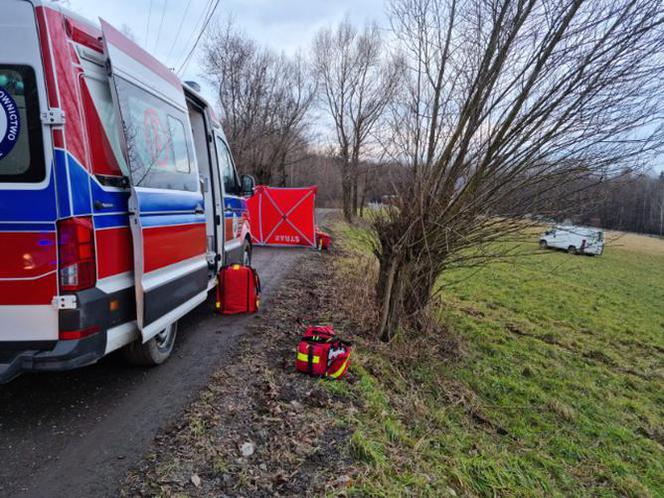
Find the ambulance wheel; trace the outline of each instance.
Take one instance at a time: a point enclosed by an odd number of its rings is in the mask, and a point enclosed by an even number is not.
[[[539,245],[540,249],[545,250],[543,249],[547,249],[548,246],[546,241],[544,240],[540,240]]]
[[[252,248],[251,243],[247,240],[245,239],[243,246],[242,259],[241,263],[245,266],[251,266],[252,258]]]
[[[578,252],[575,246],[569,246],[568,249],[568,253],[574,255],[578,254]]]
[[[143,366],[154,366],[162,364],[168,359],[172,352],[177,332],[177,321],[167,327],[144,344],[140,338],[125,347],[123,351],[125,357],[131,364]]]

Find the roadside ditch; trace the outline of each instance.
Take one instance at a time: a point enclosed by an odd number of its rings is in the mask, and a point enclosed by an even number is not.
[[[230,361],[218,368],[209,384],[189,407],[177,423],[160,431],[149,454],[128,475],[120,490],[122,496],[278,496],[341,495],[353,483],[352,456],[348,444],[353,431],[343,414],[360,410],[346,389],[335,389],[331,381],[309,378],[297,372],[294,367],[295,351],[300,335],[308,324],[333,324],[340,335],[350,338],[350,323],[344,323],[343,302],[350,297],[337,287],[338,280],[335,276],[335,250],[330,253],[308,252],[301,260],[265,309],[255,315],[247,335]],[[351,366],[349,373],[339,382],[352,384],[355,380]]]

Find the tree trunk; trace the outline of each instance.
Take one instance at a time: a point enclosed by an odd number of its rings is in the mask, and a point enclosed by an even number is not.
[[[433,270],[429,267],[424,267],[421,263],[417,269],[411,269],[408,280],[408,285],[404,292],[403,312],[407,316],[411,316],[420,311],[426,308],[430,301],[437,276]]]
[[[378,332],[379,337],[381,341],[388,342],[394,337],[400,326],[403,315],[404,281],[405,265],[397,253],[392,255],[383,257],[380,261],[377,288],[377,294],[380,311],[380,318]]]
[[[366,198],[368,187],[368,175],[365,171],[364,179],[364,183],[362,191],[362,195],[360,199],[359,208],[359,214],[360,218],[362,218],[364,213],[364,207],[366,202]]]
[[[249,170],[255,172],[255,177],[258,184],[264,185],[268,185],[271,183],[272,179],[271,171],[270,170],[259,165],[255,165],[253,169]]]
[[[376,291],[380,313],[378,335],[382,341],[390,341],[403,324],[405,320],[409,320],[428,306],[438,276],[428,263],[415,261],[409,262],[403,258],[402,250],[393,247],[388,249],[379,261],[379,271]]]
[[[279,168],[278,166],[279,174],[279,186],[286,187],[287,185],[288,176],[286,167],[286,163],[287,155],[286,151],[284,151],[280,154],[279,161]]]
[[[343,209],[344,218],[347,222],[352,223],[353,216],[352,205],[352,186],[353,186],[351,169],[348,161],[344,161],[342,168],[342,187]]]
[[[350,165],[352,181],[352,211],[354,217],[358,214],[358,210],[359,170],[359,155],[357,150],[354,150],[351,156],[351,165]]]
[[[353,187],[352,206],[352,210],[354,215],[358,215],[358,182],[357,173],[356,170],[353,176]]]

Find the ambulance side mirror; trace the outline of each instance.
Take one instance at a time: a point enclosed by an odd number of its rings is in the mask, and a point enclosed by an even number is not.
[[[241,180],[241,195],[247,197],[251,196],[254,194],[256,183],[254,177],[250,175],[242,175]]]

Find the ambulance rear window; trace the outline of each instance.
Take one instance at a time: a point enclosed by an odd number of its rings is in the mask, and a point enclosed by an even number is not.
[[[194,163],[192,151],[193,145],[185,127],[187,116],[184,112],[143,89],[120,78],[115,78],[121,113],[132,184],[136,186],[177,190],[194,191],[198,190],[198,174],[193,167]]]
[[[0,64],[0,182],[5,183],[39,182],[43,180],[45,175],[40,115],[37,90],[34,70],[30,67],[21,65],[8,65]]]

